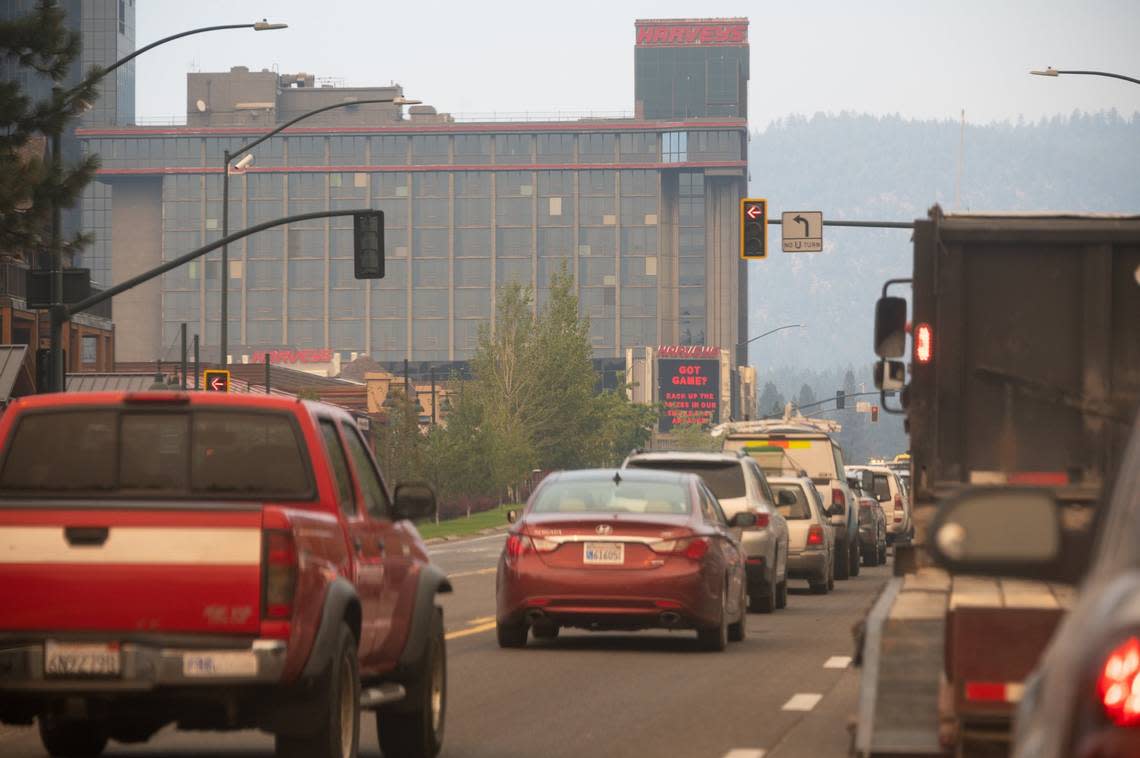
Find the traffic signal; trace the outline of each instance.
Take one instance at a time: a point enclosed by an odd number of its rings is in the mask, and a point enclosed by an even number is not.
[[[836,392],[836,407],[839,411],[845,408],[845,393],[842,389]]]
[[[766,199],[744,198],[741,201],[741,258],[745,260],[754,259],[763,259],[767,257],[767,222],[768,216]]]
[[[356,279],[378,279],[385,277],[384,220],[383,211],[368,211],[354,214],[354,275]]]
[[[872,423],[877,423],[879,410],[879,406],[873,404],[870,411],[870,419]]]
[[[223,369],[208,369],[203,372],[203,382],[206,392],[221,392],[225,393],[230,391],[230,371]]]

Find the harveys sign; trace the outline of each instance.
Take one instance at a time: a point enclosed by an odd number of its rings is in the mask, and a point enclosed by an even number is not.
[[[721,22],[699,22],[639,21],[636,25],[636,45],[640,47],[651,46],[719,46],[747,44],[747,22],[735,21],[729,23]]]
[[[271,363],[278,364],[297,364],[330,363],[333,359],[333,351],[329,349],[286,349],[282,350],[272,350],[268,351]]]
[[[659,400],[663,408],[659,429],[666,433],[676,424],[692,424],[705,425],[719,422],[720,394],[720,372],[721,364],[719,358],[658,358]]]

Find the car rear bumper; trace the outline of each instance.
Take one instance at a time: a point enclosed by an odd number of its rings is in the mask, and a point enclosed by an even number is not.
[[[719,579],[713,581],[696,566],[681,569],[664,567],[648,570],[561,569],[528,566],[533,561],[522,560],[520,566],[500,569],[498,588],[497,618],[500,623],[547,620],[560,625],[599,629],[700,628],[717,625],[720,612]]]
[[[827,566],[827,559],[825,551],[805,551],[798,553],[789,553],[787,565],[787,573],[790,578],[801,579],[811,579],[826,578]]]
[[[285,668],[287,647],[282,640],[257,640],[243,647],[193,648],[127,643],[120,645],[118,676],[48,675],[45,671],[45,643],[40,642],[0,647],[0,693],[123,693],[152,691],[160,688],[215,687],[222,685],[249,685],[280,683]]]

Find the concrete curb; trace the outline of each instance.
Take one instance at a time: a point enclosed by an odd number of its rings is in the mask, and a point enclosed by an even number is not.
[[[483,529],[471,534],[463,535],[449,535],[442,537],[435,537],[424,540],[425,545],[433,545],[467,540],[499,533],[505,532],[510,528],[509,524],[501,526]]]

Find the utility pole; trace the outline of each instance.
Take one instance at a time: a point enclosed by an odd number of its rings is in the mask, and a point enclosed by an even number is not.
[[[193,350],[194,372],[194,389],[199,391],[200,374],[201,376],[200,368],[199,335],[195,334],[193,337]]]
[[[181,379],[180,384],[181,390],[185,391],[188,387],[187,376],[187,325],[184,321],[180,326],[180,352],[181,356],[180,373]]]

